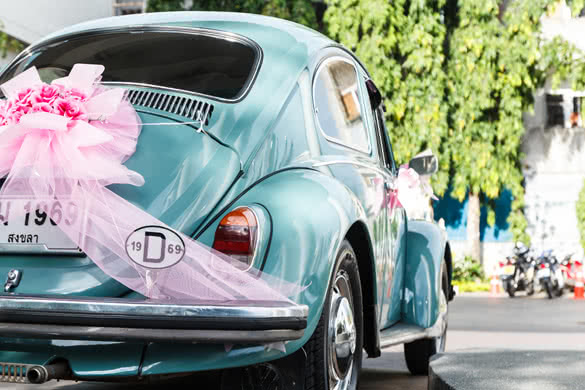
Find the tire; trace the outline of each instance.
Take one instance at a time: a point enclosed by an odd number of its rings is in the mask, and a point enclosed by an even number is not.
[[[513,283],[510,281],[509,280],[506,284],[506,291],[511,299],[515,297],[515,288],[513,287]]]
[[[363,345],[363,316],[362,293],[357,260],[354,252],[348,241],[344,239],[337,255],[333,275],[318,325],[311,337],[304,347],[307,356],[305,366],[305,390],[325,390],[335,388],[336,384],[341,384],[340,388],[351,390],[357,389],[359,376],[361,369]],[[339,339],[350,334],[335,335],[330,331],[339,328],[335,325],[341,322],[348,325],[340,319],[345,317],[342,313],[349,308],[353,316],[355,344],[345,341],[337,344],[337,349],[333,347],[335,338]],[[343,357],[351,350],[350,357]]]
[[[528,296],[530,296],[534,295],[535,292],[534,283],[533,281],[529,283],[526,292]]]
[[[553,299],[553,290],[552,285],[550,281],[545,281],[544,284],[544,288],[546,292],[549,299]]]
[[[446,325],[441,336],[430,339],[422,339],[404,344],[404,353],[407,366],[412,375],[428,375],[428,369],[430,360],[433,355],[444,352],[446,343],[447,329],[448,301],[446,298],[448,289],[448,277],[446,265],[443,262],[441,270],[441,287],[442,295],[440,304],[444,306]]]

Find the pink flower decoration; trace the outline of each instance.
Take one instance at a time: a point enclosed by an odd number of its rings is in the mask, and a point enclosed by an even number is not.
[[[69,118],[73,120],[86,120],[87,116],[81,104],[76,100],[70,98],[66,99],[64,98],[60,98],[55,101],[54,105],[56,112],[61,115]]]
[[[42,102],[38,102],[40,103],[33,104],[32,108],[30,112],[34,113],[38,112],[42,112],[53,113],[53,108],[50,103]]]
[[[15,103],[20,106],[30,106],[31,104],[31,97],[34,93],[36,91],[32,88],[28,88],[18,93]]]
[[[32,103],[46,103],[51,104],[59,97],[60,91],[58,87],[51,85],[44,84],[41,88],[36,91],[31,95],[31,99]]]

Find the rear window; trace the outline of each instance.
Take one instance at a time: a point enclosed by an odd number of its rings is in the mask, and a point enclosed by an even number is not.
[[[235,100],[244,95],[253,80],[260,62],[261,53],[258,46],[242,37],[204,30],[162,31],[131,30],[127,29],[122,32],[108,32],[88,33],[48,44],[37,48],[20,60],[5,72],[0,82],[4,82],[33,65],[37,67],[44,81],[48,82],[67,75],[74,64],[78,63],[101,64],[105,66],[102,82],[147,84],[188,91],[228,100]]]

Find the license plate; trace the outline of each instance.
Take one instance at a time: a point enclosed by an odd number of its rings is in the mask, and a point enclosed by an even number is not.
[[[4,252],[49,253],[80,253],[78,245],[65,234],[57,224],[62,223],[73,228],[77,231],[82,232],[85,225],[85,214],[74,202],[68,201],[63,202],[56,200],[41,201],[29,199],[0,199],[0,253]]]
[[[548,268],[543,268],[545,269],[540,269],[538,272],[538,276],[541,277],[550,277],[550,269]]]
[[[515,270],[515,267],[512,265],[508,265],[503,267],[502,272],[503,275],[513,275]]]

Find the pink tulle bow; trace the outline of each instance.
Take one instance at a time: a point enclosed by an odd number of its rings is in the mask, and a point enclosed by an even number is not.
[[[134,153],[141,128],[141,122],[135,110],[127,100],[123,89],[106,89],[97,84],[105,67],[100,65],[76,64],[67,77],[55,80],[50,84],[43,83],[34,67],[20,74],[0,87],[7,99],[0,103],[0,178],[7,175],[6,181],[0,191],[0,199],[22,199],[32,201],[36,208],[43,209],[50,202],[62,204],[73,210],[82,211],[85,218],[84,224],[77,224],[64,217],[54,221],[64,233],[86,253],[105,273],[133,290],[151,298],[196,301],[289,301],[287,297],[298,292],[297,286],[254,270],[242,271],[240,263],[170,228],[149,214],[117,195],[106,187],[111,184],[128,184],[140,186],[145,182],[140,174],[126,168],[122,163]],[[184,244],[180,260],[166,268],[145,267],[130,256],[129,237],[148,226],[173,231]],[[9,218],[20,218],[25,211],[14,210]]]

